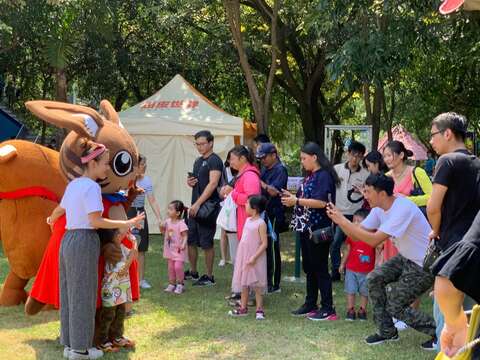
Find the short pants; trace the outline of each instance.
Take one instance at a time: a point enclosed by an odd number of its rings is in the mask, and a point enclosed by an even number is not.
[[[187,242],[189,246],[194,246],[201,247],[204,251],[212,248],[214,244],[214,238],[216,231],[216,223],[206,225],[198,223],[194,218],[188,218],[188,238]]]
[[[368,273],[355,272],[347,269],[345,276],[345,292],[350,295],[360,294],[362,296],[368,297],[367,276]]]

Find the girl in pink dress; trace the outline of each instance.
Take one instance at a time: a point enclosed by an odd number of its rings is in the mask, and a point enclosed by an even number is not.
[[[256,297],[256,320],[263,320],[265,316],[263,309],[263,297],[267,282],[266,252],[267,244],[267,227],[261,215],[265,210],[266,206],[266,199],[260,195],[254,195],[249,197],[246,205],[246,212],[249,217],[247,218],[244,226],[242,238],[238,246],[237,252],[235,260],[234,273],[232,281],[232,291],[235,293],[241,293],[240,307],[229,312],[229,315],[236,317],[242,316],[246,316],[248,312],[247,306],[249,290],[254,290]]]
[[[163,255],[168,261],[168,266],[169,284],[165,290],[166,292],[178,294],[182,294],[184,290],[184,273],[185,251],[187,243],[188,232],[188,228],[183,219],[182,219],[187,210],[182,202],[178,200],[173,200],[168,206],[167,213],[168,217],[164,224],[161,226],[161,230],[164,235],[164,244]]]

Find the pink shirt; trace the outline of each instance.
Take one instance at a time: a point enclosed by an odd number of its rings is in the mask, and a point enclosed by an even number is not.
[[[394,194],[402,196],[410,196],[414,186],[413,187],[412,175],[412,171],[409,171],[405,176],[400,183],[395,182],[394,189]]]
[[[164,238],[164,245],[163,254],[164,258],[176,261],[185,261],[185,257],[186,249],[181,250],[182,241],[182,233],[188,231],[188,227],[183,220],[180,220],[175,223],[173,223],[171,219],[167,219],[166,224]]]
[[[249,196],[252,195],[257,195],[261,193],[260,176],[258,169],[252,165],[246,165],[239,173],[232,192],[232,198],[237,206],[237,237],[240,242],[241,236],[242,238],[243,229],[247,216],[245,207]]]

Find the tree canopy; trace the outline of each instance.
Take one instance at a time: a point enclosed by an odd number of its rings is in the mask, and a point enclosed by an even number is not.
[[[296,145],[303,140],[313,140],[323,144],[325,124],[372,124],[374,131],[374,145],[381,131],[388,131],[394,123],[402,123],[426,142],[430,120],[441,111],[455,111],[466,114],[475,130],[480,106],[477,100],[480,81],[478,28],[479,13],[460,12],[445,16],[438,14],[438,1],[348,0],[222,0],[138,0],[129,2],[114,0],[56,0],[44,1],[0,0],[0,87],[9,106],[26,116],[29,128],[36,133],[42,131],[42,124],[25,113],[23,102],[36,98],[70,100],[74,92],[81,101],[94,106],[103,98],[109,99],[118,110],[145,99],[161,87],[178,72],[220,107],[236,115],[259,122],[259,129],[287,147]]]

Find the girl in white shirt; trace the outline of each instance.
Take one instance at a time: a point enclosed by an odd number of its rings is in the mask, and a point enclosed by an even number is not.
[[[60,307],[61,335],[60,342],[65,346],[64,355],[70,359],[95,359],[102,356],[103,352],[92,347],[92,343],[94,334],[98,279],[98,261],[100,253],[100,243],[98,235],[95,229],[100,228],[120,229],[126,231],[133,226],[137,226],[144,220],[144,213],[126,221],[113,220],[102,218],[103,206],[100,186],[95,180],[106,178],[109,168],[109,152],[104,145],[85,140],[83,144],[84,148],[81,158],[82,176],[71,181],[68,185],[60,204],[46,221],[52,224],[61,214],[66,213],[66,232],[62,240],[59,257],[60,289]]]

